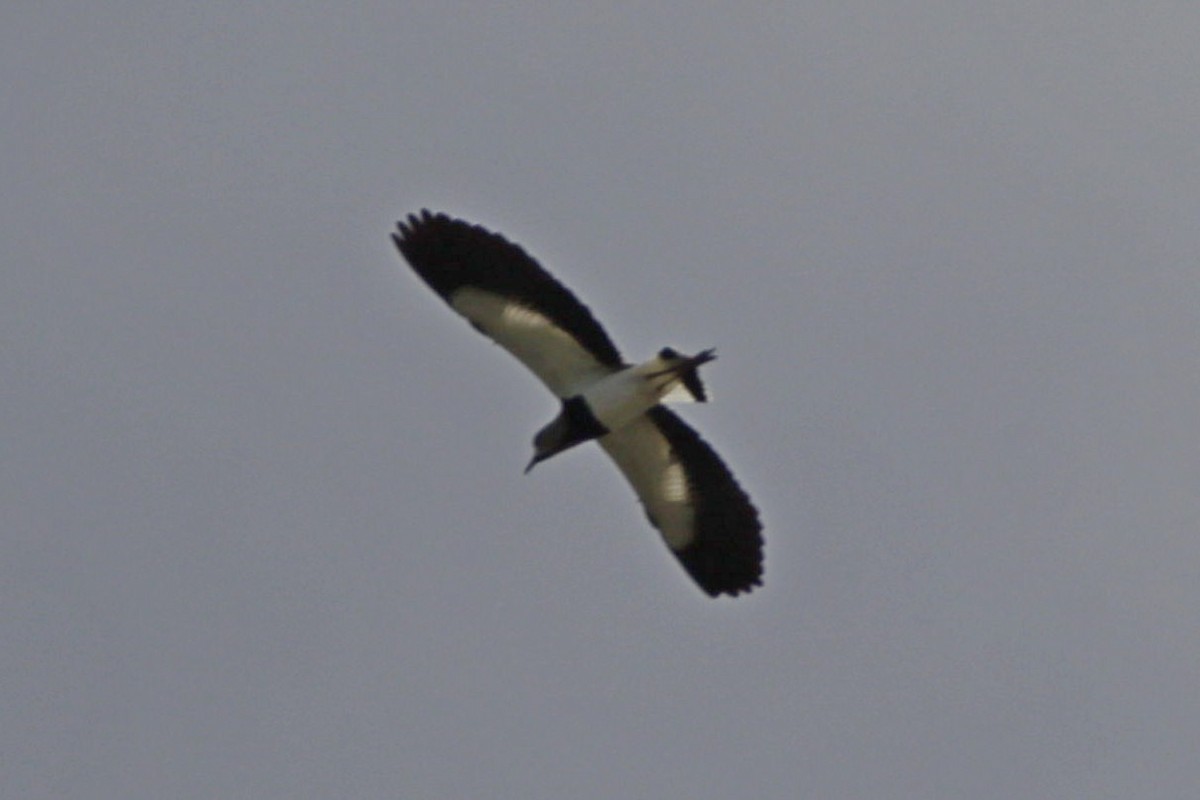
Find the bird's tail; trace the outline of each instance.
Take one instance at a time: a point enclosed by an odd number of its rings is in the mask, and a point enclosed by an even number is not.
[[[707,349],[693,356],[683,356],[670,347],[665,347],[658,354],[656,369],[647,376],[653,378],[668,376],[672,385],[662,399],[663,402],[706,402],[708,398],[705,388],[699,376],[698,367],[716,359],[715,348]]]

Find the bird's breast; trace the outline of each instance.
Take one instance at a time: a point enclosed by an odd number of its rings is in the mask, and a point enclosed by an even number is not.
[[[640,417],[659,402],[660,398],[651,382],[638,372],[637,367],[630,367],[600,379],[581,394],[592,413],[601,424],[610,431],[619,430]]]

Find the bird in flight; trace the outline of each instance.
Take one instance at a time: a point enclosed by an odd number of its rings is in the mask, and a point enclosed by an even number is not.
[[[392,235],[395,245],[419,276],[471,325],[511,353],[538,377],[562,403],[560,413],[534,436],[534,456],[525,470],[580,443],[593,440],[609,455],[634,489],[651,524],[659,531],[669,549],[704,592],[712,596],[750,592],[762,582],[763,543],[758,512],[721,459],[706,442],[663,403],[707,400],[698,368],[716,357],[712,349],[687,357],[668,347],[641,364],[627,364],[588,308],[517,245],[477,225],[425,210],[400,222]]]

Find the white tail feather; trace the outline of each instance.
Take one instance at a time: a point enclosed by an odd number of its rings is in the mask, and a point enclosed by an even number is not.
[[[677,381],[671,387],[665,395],[661,398],[660,402],[665,403],[675,403],[677,404],[697,402],[697,399],[685,385],[682,381]]]

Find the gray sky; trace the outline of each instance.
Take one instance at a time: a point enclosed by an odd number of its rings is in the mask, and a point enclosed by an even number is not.
[[[326,11],[300,3],[8,3],[0,13],[2,136],[0,351],[5,379],[0,414],[0,793],[6,798],[1122,798],[1191,798],[1200,782],[1200,423],[1200,48],[1200,9],[1179,3],[825,3],[779,9],[675,3],[628,11],[546,3],[377,3]],[[426,205],[468,217],[518,240],[589,303],[631,360],[666,346],[720,349],[706,377],[716,401],[683,412],[724,455],[763,512],[768,537],[766,587],[747,599],[710,601],[671,560],[615,468],[592,446],[523,477],[533,432],[555,413],[555,402],[531,376],[452,314],[395,256],[386,235],[396,218]]]

